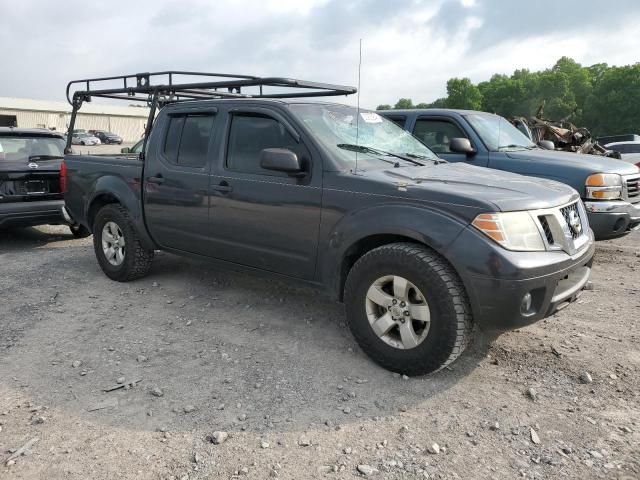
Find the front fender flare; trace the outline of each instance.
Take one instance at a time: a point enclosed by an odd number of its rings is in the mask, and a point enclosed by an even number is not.
[[[431,248],[446,258],[446,249],[456,239],[467,224],[462,219],[458,219],[439,211],[414,205],[397,204],[393,205],[379,205],[366,208],[349,214],[336,223],[325,239],[327,248],[319,258],[319,272],[322,283],[329,286],[333,292],[339,299],[342,280],[342,266],[345,256],[353,246],[370,237],[384,235],[401,237],[421,243]]]

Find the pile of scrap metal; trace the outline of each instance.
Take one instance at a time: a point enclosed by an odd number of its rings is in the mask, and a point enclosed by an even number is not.
[[[592,136],[588,129],[577,127],[565,119],[558,121],[544,120],[543,113],[544,104],[540,106],[535,117],[514,117],[511,121],[516,127],[536,144],[543,142],[541,146],[549,145],[546,141],[552,142],[556,150],[587,154],[599,155],[616,158],[620,158],[620,153],[608,150],[601,145]]]

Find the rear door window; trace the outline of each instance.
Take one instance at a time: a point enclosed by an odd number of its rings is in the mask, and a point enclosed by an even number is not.
[[[203,167],[207,162],[208,149],[213,127],[214,114],[184,114],[170,117],[165,139],[164,148],[163,152],[166,159],[173,163],[181,166],[199,168]]]

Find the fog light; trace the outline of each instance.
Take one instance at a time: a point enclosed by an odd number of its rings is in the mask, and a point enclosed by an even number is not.
[[[528,313],[531,309],[532,303],[532,298],[531,293],[526,293],[523,297],[521,303],[521,312],[524,314]]]

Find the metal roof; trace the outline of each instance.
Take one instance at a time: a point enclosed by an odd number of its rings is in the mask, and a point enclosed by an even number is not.
[[[0,97],[0,110],[4,109],[9,110],[40,111],[60,113],[71,113],[72,107],[67,102],[57,101],[38,100],[34,99],[7,97]],[[138,117],[147,118],[150,110],[146,107],[137,107],[117,105],[108,105],[88,102],[83,105],[81,114],[92,114],[118,116]]]

